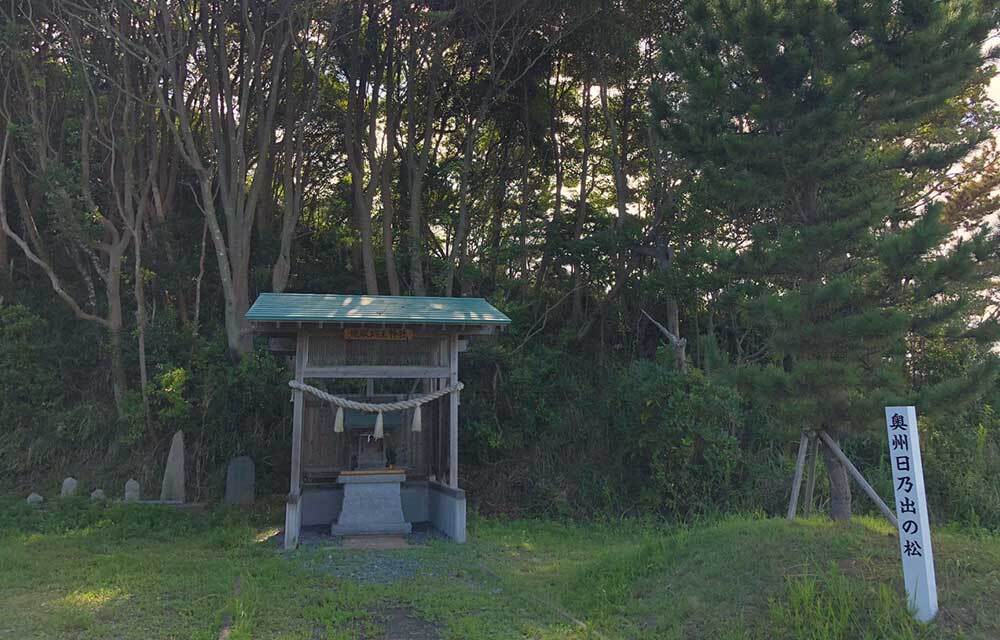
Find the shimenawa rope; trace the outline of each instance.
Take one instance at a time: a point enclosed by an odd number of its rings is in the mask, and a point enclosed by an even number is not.
[[[315,387],[291,379],[288,384],[292,388],[312,395],[337,407],[334,425],[334,431],[338,433],[343,432],[343,409],[349,409],[370,413],[377,413],[374,434],[375,439],[382,438],[384,434],[382,412],[389,412],[415,409],[411,429],[415,432],[421,431],[421,412],[418,407],[426,403],[462,390],[465,386],[461,382],[417,397],[399,401],[383,403],[369,403],[356,401],[333,395]]]

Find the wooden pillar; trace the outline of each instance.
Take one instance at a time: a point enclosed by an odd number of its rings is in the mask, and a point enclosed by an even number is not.
[[[817,461],[819,453],[819,439],[814,433],[810,435],[810,451],[807,463],[808,478],[806,484],[806,488],[804,496],[803,513],[806,517],[811,516],[813,511],[814,496],[817,473]]]
[[[301,498],[301,460],[304,407],[304,399],[302,390],[293,390],[293,421],[290,488],[286,506],[286,516],[284,545],[285,549],[294,549],[298,546],[301,524],[302,503]],[[304,333],[298,332],[297,339],[295,365],[295,378],[299,383],[304,382],[303,373],[307,362],[308,338]]]
[[[800,438],[800,442],[797,457],[792,489],[787,512],[787,519],[791,520],[795,518],[802,480],[809,440],[808,434],[803,432]]]
[[[458,393],[449,394],[450,406],[449,431],[449,486],[458,489],[458,419],[459,397]],[[449,337],[448,343],[449,347],[450,377],[449,381],[450,385],[458,384],[458,337],[454,334]]]

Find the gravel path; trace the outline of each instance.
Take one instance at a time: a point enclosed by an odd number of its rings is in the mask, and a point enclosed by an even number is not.
[[[284,554],[289,560],[296,558],[304,562],[312,569],[329,576],[365,584],[391,584],[417,576],[455,576],[457,559],[434,554],[423,553],[420,548],[444,536],[429,527],[418,527],[405,539],[409,546],[398,549],[370,549],[344,548],[342,538],[330,536],[328,527],[307,527],[300,532],[300,548],[297,554]],[[438,626],[422,618],[412,608],[396,606],[376,609],[370,612],[385,630],[384,640],[441,640],[441,632]],[[278,534],[269,541],[278,549],[283,549],[283,534]]]
[[[387,551],[371,551],[353,550],[349,552],[340,552],[324,554],[323,558],[314,566],[330,576],[371,584],[386,584],[409,578],[417,574],[435,576],[434,568],[427,567],[418,559],[409,554],[409,550]]]

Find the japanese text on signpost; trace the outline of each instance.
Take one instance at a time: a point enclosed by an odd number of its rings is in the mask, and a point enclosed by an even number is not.
[[[891,467],[892,471],[904,580],[909,602],[919,620],[925,622],[930,620],[936,615],[938,607],[936,585],[927,508],[915,408],[911,407],[887,407],[885,411]]]

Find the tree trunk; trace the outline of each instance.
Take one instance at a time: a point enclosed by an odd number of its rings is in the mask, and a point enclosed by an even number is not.
[[[451,297],[453,293],[457,267],[459,277],[466,263],[466,252],[468,229],[470,183],[478,119],[474,115],[468,122],[460,177],[459,200],[459,215],[456,228],[455,241],[453,249],[454,254],[449,261],[449,268],[446,280],[446,296]]]
[[[360,234],[361,243],[360,243],[362,266],[363,267],[366,290],[369,295],[378,295],[379,291],[378,286],[373,244],[371,211],[366,202],[363,193],[363,187],[355,182],[355,205],[356,219]]]
[[[577,205],[577,213],[574,228],[573,241],[576,242],[580,240],[586,218],[587,206],[587,180],[588,176],[590,147],[591,85],[589,78],[583,82],[582,109],[582,142],[583,146],[581,162],[579,197]],[[583,310],[583,277],[581,260],[579,258],[575,265],[573,299],[572,310],[573,316],[577,321],[581,318]]]
[[[201,298],[202,282],[205,274],[206,266],[207,240],[209,226],[207,220],[203,225],[199,262],[199,272],[195,281],[195,292],[194,309],[191,322],[193,335],[198,336],[200,318]]]
[[[599,86],[599,95],[602,113],[609,135],[609,153],[611,157],[618,215],[615,225],[615,235],[617,247],[617,254],[615,268],[615,284],[623,281],[627,274],[626,263],[628,251],[624,245],[623,228],[628,215],[628,198],[629,194],[627,169],[628,159],[627,141],[628,137],[626,130],[620,136],[615,114],[610,111],[607,79],[603,78]],[[622,109],[627,118],[630,94],[627,89],[622,92],[623,105]]]
[[[532,187],[529,177],[529,165],[531,158],[530,147],[527,152],[528,156],[522,160],[521,189],[521,201],[519,207],[519,221],[520,227],[519,234],[520,256],[519,265],[520,271],[519,278],[527,278],[529,270],[528,265],[527,238],[528,228],[527,215],[532,193]]]
[[[226,323],[231,339],[235,339],[236,352],[241,357],[252,350],[252,334],[245,316],[249,308],[250,266],[249,237],[245,244],[233,257],[233,297],[232,304],[226,304],[227,317]]]
[[[511,145],[503,141],[499,146],[502,148],[501,154],[494,181],[494,194],[493,213],[490,228],[490,253],[489,258],[490,290],[494,289],[499,278],[499,256],[502,242],[503,216],[506,207],[507,173]]]
[[[272,292],[283,292],[287,287],[291,269],[291,253],[296,228],[302,212],[305,153],[302,128],[299,123],[301,103],[298,95],[293,90],[286,106],[284,130],[282,172],[283,212],[279,237],[279,253],[272,270]],[[314,102],[310,94],[306,108],[310,109]]]
[[[417,296],[427,295],[423,267],[422,217],[421,213],[424,179],[429,164],[434,131],[435,113],[439,95],[439,77],[442,65],[444,45],[435,45],[431,57],[427,95],[423,96],[424,117],[423,122],[422,145],[418,154],[417,149],[417,129],[415,83],[408,80],[406,84],[407,119],[407,137],[406,158],[408,182],[408,249],[410,269],[411,290]],[[416,38],[410,37],[407,51],[408,77],[417,75]]]
[[[148,389],[148,376],[146,355],[145,330],[147,320],[145,305],[144,284],[142,276],[141,229],[143,221],[140,215],[136,222],[136,228],[132,231],[133,235],[134,261],[134,291],[136,306],[136,320],[138,336],[138,351],[140,374],[140,382],[146,428],[150,429],[150,409]]]
[[[849,475],[846,468],[828,447],[820,446],[829,480],[831,497],[830,514],[831,518],[836,521],[849,521],[852,513],[852,498]],[[839,445],[839,439],[834,434],[830,433],[831,438]]]
[[[426,295],[426,290],[422,265],[423,259],[420,201],[422,189],[423,176],[414,171],[411,176],[410,200],[408,210],[408,251],[409,255],[411,288],[414,295],[421,296]]]
[[[10,264],[10,259],[8,253],[8,244],[6,235],[0,232],[0,299],[6,297],[12,289],[12,282]]]
[[[202,200],[201,204],[209,231],[216,253],[224,302],[224,324],[226,333],[228,350],[234,359],[240,359],[244,352],[241,342],[241,319],[237,313],[237,283],[242,274],[236,273],[236,263],[233,259],[233,251],[227,244],[218,221],[214,203],[215,199],[211,174],[203,171],[199,176],[199,183]],[[244,292],[243,297],[246,298],[246,282],[242,288]]]
[[[667,329],[675,336],[680,338],[679,308],[676,299],[672,296],[668,296],[666,300],[667,314]],[[679,371],[686,371],[686,341],[678,341],[671,344],[671,349],[674,355],[675,365]]]
[[[547,277],[552,257],[551,253],[555,232],[558,227],[562,211],[563,168],[559,130],[561,114],[557,107],[560,101],[561,71],[561,60],[557,59],[555,70],[554,82],[551,82],[552,90],[549,100],[550,112],[549,134],[550,143],[554,156],[555,185],[553,197],[554,204],[552,217],[545,225],[542,254],[533,289],[533,293],[537,300],[536,304],[540,305],[539,295]]]
[[[397,141],[397,135],[402,106],[397,98],[396,83],[399,63],[396,38],[399,22],[399,3],[393,1],[386,35],[385,52],[385,93],[384,152],[380,168],[380,185],[382,209],[383,253],[390,295],[399,296],[401,289],[395,257],[394,230],[395,206],[392,190],[392,179],[395,167],[395,153]]]
[[[124,396],[127,390],[127,379],[123,362],[122,339],[122,307],[120,291],[121,275],[121,251],[111,251],[108,256],[109,260],[107,273],[106,290],[108,309],[109,348],[111,361],[112,389],[119,418],[124,416]]]
[[[395,144],[395,132],[387,132],[386,155],[381,168],[381,186],[383,245],[386,272],[388,280],[390,294],[394,296],[400,295],[401,290],[395,258],[394,245],[394,224],[395,208],[392,191],[393,155],[393,148]]]
[[[290,213],[286,211],[279,239],[279,251],[278,256],[272,269],[272,291],[278,293],[284,292],[289,280],[291,265],[291,258],[290,254],[293,241],[295,226]]]

